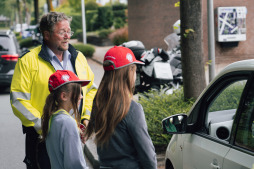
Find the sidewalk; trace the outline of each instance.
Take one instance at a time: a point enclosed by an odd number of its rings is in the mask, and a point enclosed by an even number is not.
[[[84,152],[86,156],[87,157],[94,168],[95,169],[99,169],[99,163],[98,159],[97,150],[96,146],[94,142],[94,141],[93,137],[92,139],[89,139],[84,146]],[[114,46],[107,46],[103,47],[99,46],[95,46],[95,52],[92,58],[89,58],[102,65],[104,56],[108,50],[109,49]],[[158,165],[158,169],[160,169],[164,168],[165,153],[158,153],[157,156]],[[215,68],[216,68],[215,73],[216,75],[226,66],[231,63],[229,61],[225,62],[221,62],[220,60],[220,63],[216,63]],[[208,66],[205,66],[206,78],[208,83],[208,70],[209,72]]]

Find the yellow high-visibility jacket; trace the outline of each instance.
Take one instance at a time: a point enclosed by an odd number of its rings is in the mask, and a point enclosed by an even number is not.
[[[10,100],[13,111],[16,116],[20,119],[22,123],[25,127],[29,127],[33,126],[38,133],[41,134],[41,117],[43,112],[43,108],[45,104],[46,98],[49,95],[48,82],[50,75],[56,71],[50,62],[49,57],[46,50],[46,46],[44,44],[37,47],[28,52],[21,57],[16,64],[10,90]],[[93,100],[97,91],[97,87],[94,83],[94,75],[88,64],[86,59],[84,55],[80,52],[76,50],[73,46],[69,45],[69,51],[71,55],[71,62],[75,70],[75,72],[80,79],[91,80],[91,82],[86,86],[82,88],[83,96],[82,105],[81,120],[86,119],[90,120],[90,115],[92,108]]]

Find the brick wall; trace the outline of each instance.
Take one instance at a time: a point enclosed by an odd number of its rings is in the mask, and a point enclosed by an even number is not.
[[[174,7],[174,4],[179,1],[177,0],[128,0],[128,12],[129,40],[139,40],[143,42],[146,48],[146,49],[150,49],[154,47],[161,47],[165,50],[167,46],[163,39],[169,34],[173,32],[173,28],[172,25],[180,18],[179,7]]]
[[[160,47],[167,50],[167,47],[164,41],[164,37],[173,32],[172,26],[180,17],[180,7],[174,7],[175,3],[180,0],[128,0],[128,14],[129,36],[129,40],[138,40],[142,41],[147,49],[151,49],[153,47]],[[237,47],[221,47],[217,41],[216,43],[215,51],[216,63],[223,61],[230,63],[236,61],[244,59],[254,58],[254,0],[223,0],[225,1],[218,0],[214,0],[214,8],[218,7],[237,6],[246,6],[248,11],[246,24],[247,26],[247,40],[240,42]],[[202,5],[203,5],[202,11],[203,15],[203,36],[204,60],[207,61],[208,59],[207,22],[207,0],[204,0]]]

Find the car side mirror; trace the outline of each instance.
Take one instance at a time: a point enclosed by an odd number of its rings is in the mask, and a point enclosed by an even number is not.
[[[162,120],[162,125],[164,133],[173,134],[175,134],[180,133],[178,134],[184,133],[186,132],[187,122],[187,115],[185,114],[176,114],[178,115],[173,115],[166,118]]]

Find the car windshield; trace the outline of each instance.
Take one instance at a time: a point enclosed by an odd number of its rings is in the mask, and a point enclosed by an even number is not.
[[[14,46],[11,45],[11,41],[10,38],[9,38],[5,36],[0,36],[0,51],[7,51],[14,50]]]

